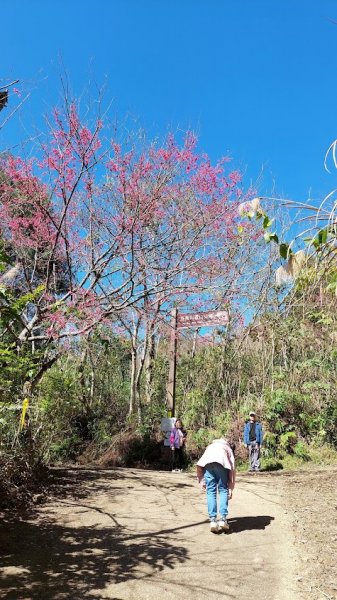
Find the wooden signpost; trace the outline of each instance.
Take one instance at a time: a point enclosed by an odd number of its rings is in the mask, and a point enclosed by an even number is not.
[[[195,313],[179,313],[176,308],[171,311],[171,328],[169,354],[169,373],[167,385],[166,400],[168,412],[168,417],[174,417],[175,409],[176,381],[176,370],[177,348],[178,330],[186,328],[197,328],[223,325],[227,325],[229,321],[229,313],[225,310],[218,310]]]

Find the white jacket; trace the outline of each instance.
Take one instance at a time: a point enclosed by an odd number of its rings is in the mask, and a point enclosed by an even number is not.
[[[234,456],[232,450],[227,442],[223,438],[215,440],[208,446],[200,459],[197,463],[197,467],[201,467],[203,471],[207,464],[213,463],[217,463],[223,466],[224,468],[229,470],[229,488],[233,490],[235,483],[235,461]]]

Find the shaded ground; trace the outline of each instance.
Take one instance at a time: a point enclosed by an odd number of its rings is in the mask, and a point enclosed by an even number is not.
[[[70,469],[54,471],[54,496],[34,514],[21,515],[20,519],[11,520],[8,514],[1,524],[1,598],[23,600],[55,600],[93,598],[118,600],[175,599],[179,597],[189,600],[228,598],[241,600],[251,596],[251,589],[260,600],[297,600],[295,564],[286,520],[279,493],[269,477],[239,477],[237,490],[231,504],[231,534],[211,535],[206,518],[205,497],[200,491],[192,475],[120,469],[114,470]]]
[[[313,467],[309,472],[291,473],[283,476],[285,495],[285,500],[295,537],[298,554],[300,558],[299,571],[299,586],[305,598],[312,600],[337,599],[337,467],[317,470]]]

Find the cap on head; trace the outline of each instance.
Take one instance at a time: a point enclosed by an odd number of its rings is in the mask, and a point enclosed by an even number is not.
[[[249,413],[249,416],[256,416],[256,413],[252,411]]]

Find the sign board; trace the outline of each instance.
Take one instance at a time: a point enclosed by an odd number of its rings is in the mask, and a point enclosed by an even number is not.
[[[196,313],[189,313],[187,314],[179,313],[177,319],[177,328],[180,329],[184,328],[201,327],[206,327],[218,325],[227,325],[229,321],[229,315],[228,311],[224,310],[215,310],[211,311]]]
[[[176,418],[162,418],[161,423],[161,431],[165,434],[164,445],[169,447],[170,445],[170,435],[176,421]]]

